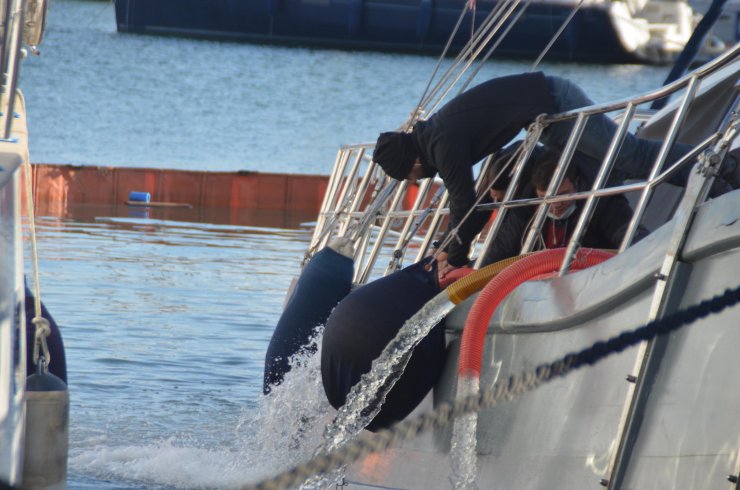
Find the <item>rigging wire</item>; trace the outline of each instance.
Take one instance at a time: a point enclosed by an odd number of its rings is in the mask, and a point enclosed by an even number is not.
[[[405,131],[409,131],[416,120],[420,117],[424,100],[429,91],[433,81],[440,68],[442,63],[448,52],[454,38],[457,33],[468,10],[469,3],[466,3],[466,5],[461,12],[452,33],[448,39],[442,53],[438,59],[430,77],[417,105],[410,115],[406,125]]]
[[[484,55],[459,89],[458,94],[463,92],[472,82],[487,61],[493,54],[521,17],[527,10],[532,0],[528,0],[517,10],[520,5],[520,0],[514,0],[505,8],[506,2],[499,2],[484,21],[478,32],[471,31],[471,38],[466,47],[436,85],[433,90],[429,90],[433,80],[436,75],[462,19],[462,15],[458,20],[458,23],[435,67],[422,96],[411,116],[406,128],[408,132],[416,118],[420,117],[426,106],[431,104],[430,113],[437,109],[439,105],[459,81],[486,46],[501,29],[504,24],[509,21],[504,30]],[[541,53],[533,65],[532,70],[536,68],[583,4],[583,0],[580,0]],[[473,212],[475,205],[465,216],[457,227],[445,236],[447,244],[455,237],[458,229]],[[450,82],[454,72],[468,55],[470,60],[460,70],[456,77]],[[475,7],[475,2],[466,4],[466,8],[470,9],[474,17]],[[481,201],[483,195],[479,195],[476,205]],[[442,250],[445,246],[440,246],[435,256]],[[446,89],[442,90],[443,84],[448,84]],[[436,201],[429,206],[440,203]]]
[[[533,64],[530,71],[534,71],[556,41],[565,29],[575,15],[580,9],[584,2],[584,0],[579,0],[579,1],[561,25],[557,32],[553,36]]]
[[[497,3],[478,29],[473,38],[469,40],[449,67],[443,77],[441,77],[432,93],[424,99],[423,106],[431,105],[435,97],[438,100],[432,105],[437,106],[447,95],[461,75],[451,82],[450,79],[455,71],[459,69],[463,74],[475,60],[481,50],[480,45],[485,45],[496,32],[496,26],[500,24],[499,20],[506,8],[506,5],[513,2],[517,3],[521,0],[508,0]],[[443,91],[441,95],[438,95],[444,85],[448,85],[447,89]],[[466,59],[468,60],[462,68],[460,67]]]
[[[483,57],[478,64],[478,67],[469,75],[467,80],[460,89],[458,93],[464,92],[483,67],[485,63],[495,51],[528,8],[532,1],[533,0],[527,0],[523,7],[519,10],[511,21],[509,21],[505,29],[488,51]],[[516,6],[510,10],[513,14]],[[505,18],[501,25],[508,19]]]

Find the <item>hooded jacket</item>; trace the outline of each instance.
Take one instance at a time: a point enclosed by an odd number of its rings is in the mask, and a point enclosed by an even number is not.
[[[442,179],[450,195],[450,230],[458,225],[475,202],[476,194],[474,184],[473,166],[509,142],[541,114],[555,113],[555,104],[545,76],[542,72],[535,72],[496,78],[477,85],[449,101],[427,120],[418,122],[412,133],[416,139],[425,175],[432,176],[437,172]],[[449,264],[461,267],[467,263],[472,239],[483,227],[491,212],[476,212],[466,220],[458,231],[459,240],[453,240],[447,248]]]

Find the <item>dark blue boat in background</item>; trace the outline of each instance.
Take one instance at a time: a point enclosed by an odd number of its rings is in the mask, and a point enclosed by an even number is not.
[[[546,0],[498,5],[494,0],[478,0],[475,13],[467,11],[457,32],[454,28],[467,6],[463,0],[114,0],[118,32],[187,36],[213,39],[333,48],[338,49],[440,54],[454,31],[449,54],[456,54],[471,39],[471,26],[480,27],[493,9],[512,11],[487,44],[491,46],[502,38],[494,54],[500,57],[535,58],[540,54],[568,18],[572,17],[549,50],[546,59],[608,63],[666,63],[672,61],[691,35],[695,20],[693,11],[684,0],[672,1],[638,0],[630,2],[599,0],[579,4],[577,0]],[[509,22],[516,24],[506,33]]]

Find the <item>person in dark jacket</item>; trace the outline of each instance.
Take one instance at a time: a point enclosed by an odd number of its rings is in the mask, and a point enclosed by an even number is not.
[[[456,237],[446,248],[446,264],[440,264],[440,275],[467,264],[472,240],[485,224],[490,213],[476,212],[463,221],[476,199],[472,167],[484,158],[500,149],[542,114],[558,113],[594,104],[577,85],[565,79],[534,72],[491,79],[467,90],[449,101],[427,120],[417,122],[410,132],[384,132],[379,135],[372,158],[395,180],[429,178],[439,173],[450,195],[450,231],[459,226]],[[621,179],[647,177],[652,163],[660,150],[661,142],[643,139],[628,133],[615,160],[612,176]],[[600,161],[616,130],[616,124],[604,114],[589,118],[578,147],[579,151]],[[554,124],[544,130],[541,139],[545,145],[560,148],[564,147],[574,123],[570,120]],[[690,150],[692,146],[676,143],[668,154],[667,163],[674,163]],[[684,185],[691,168],[686,167],[675,174],[672,183]]]
[[[484,251],[484,266],[519,254],[522,247],[522,240],[533,214],[533,207],[525,207],[515,207],[508,210],[500,226],[496,237],[491,243],[487,251]],[[496,178],[492,183],[489,181],[483,188],[489,188],[489,195],[482,200],[480,204],[503,201],[506,192],[511,182],[511,157],[521,144],[520,140],[497,153],[488,171],[489,179]],[[537,197],[530,181],[532,168],[541,158],[544,150],[541,146],[537,146],[526,164],[522,177],[521,175],[519,188],[513,199],[524,199]]]
[[[622,195],[600,197],[588,225],[581,239],[581,245],[589,248],[618,249],[627,231],[633,212],[626,198]],[[519,207],[509,211],[505,217],[498,234],[485,254],[482,265],[487,265],[519,254],[535,210],[533,207]],[[566,247],[572,235],[586,200],[570,200],[551,204],[539,238],[538,249]],[[544,197],[559,160],[559,154],[552,150],[545,150],[532,164],[529,186],[524,187],[521,198]],[[593,181],[593,176],[584,176],[580,168],[589,168],[588,157],[576,155],[573,162],[566,171],[557,194],[569,194],[590,189]],[[634,240],[638,241],[649,233],[646,228],[638,227]]]

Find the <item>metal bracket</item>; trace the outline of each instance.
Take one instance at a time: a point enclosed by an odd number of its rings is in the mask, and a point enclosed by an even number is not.
[[[719,173],[719,168],[721,161],[720,155],[711,149],[707,149],[699,155],[698,160],[699,164],[695,168],[696,172],[704,176],[709,176],[716,177]]]

